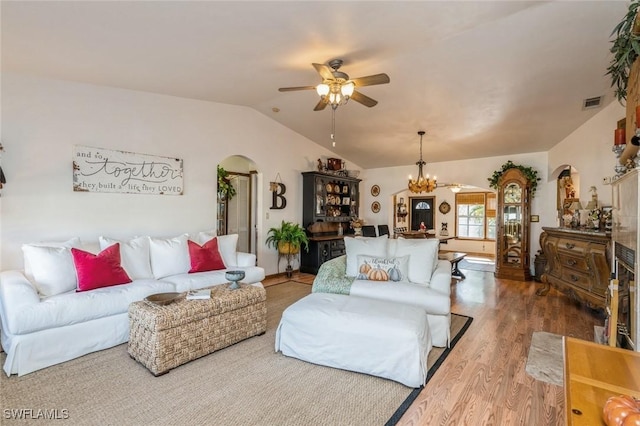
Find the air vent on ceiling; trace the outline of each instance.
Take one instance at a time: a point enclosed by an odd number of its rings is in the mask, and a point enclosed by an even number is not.
[[[600,97],[594,97],[585,99],[583,102],[583,110],[595,108],[597,108],[601,106],[601,104],[603,96],[598,96]]]

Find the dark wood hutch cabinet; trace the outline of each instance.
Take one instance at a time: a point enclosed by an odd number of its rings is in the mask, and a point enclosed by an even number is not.
[[[345,254],[343,235],[351,232],[349,224],[352,217],[358,217],[359,211],[359,187],[360,179],[339,176],[316,172],[303,172],[303,224],[309,236],[309,252],[302,251],[300,272],[316,274],[321,264],[328,260]]]
[[[517,168],[511,168],[504,172],[498,183],[497,196],[497,239],[496,244],[497,252],[495,277],[520,281],[527,281],[531,279],[530,266],[530,224],[529,220],[530,208],[530,196],[531,190],[530,183],[525,175]]]

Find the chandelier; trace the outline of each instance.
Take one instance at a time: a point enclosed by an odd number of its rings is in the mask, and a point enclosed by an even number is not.
[[[355,84],[351,81],[340,78],[336,78],[336,80],[329,82],[324,82],[316,86],[316,90],[321,99],[326,101],[332,108],[334,110],[339,106],[346,104],[352,95],[355,89]]]
[[[418,135],[420,135],[420,160],[415,164],[418,165],[418,176],[415,180],[409,175],[408,189],[414,193],[420,193],[424,192],[428,193],[434,191],[437,185],[436,176],[431,179],[427,173],[426,178],[423,174],[423,167],[427,163],[423,161],[422,154],[422,141],[425,131],[418,131]]]

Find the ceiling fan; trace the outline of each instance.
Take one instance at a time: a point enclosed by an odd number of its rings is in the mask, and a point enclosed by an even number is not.
[[[361,87],[389,83],[390,79],[388,75],[383,73],[352,79],[345,73],[339,70],[343,63],[342,59],[335,59],[328,62],[328,65],[314,63],[312,64],[322,78],[322,82],[316,86],[286,87],[278,89],[282,92],[304,90],[315,90],[321,98],[315,107],[313,111],[321,111],[329,104],[334,110],[339,106],[344,104],[350,99],[369,107],[375,106],[378,102],[355,89]]]
[[[469,189],[476,188],[474,187],[476,186],[457,183],[439,183],[438,182],[437,187],[449,188],[451,191],[455,193],[460,192],[461,189]]]

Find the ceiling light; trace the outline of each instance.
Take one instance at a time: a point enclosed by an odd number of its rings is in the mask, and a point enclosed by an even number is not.
[[[423,174],[423,166],[427,164],[423,161],[422,154],[422,141],[425,131],[418,131],[418,135],[420,135],[420,160],[415,164],[418,165],[418,178],[415,180],[411,178],[411,174],[409,177],[408,188],[411,192],[416,193],[420,193],[424,192],[428,193],[434,191],[437,185],[436,176],[431,179],[427,173],[426,178]]]
[[[453,193],[457,193],[461,191],[462,187],[461,186],[456,184],[449,187],[449,188]]]
[[[355,91],[355,85],[352,81],[339,78],[329,83],[324,82],[316,86],[316,91],[322,100],[327,100],[327,104],[331,106],[334,110],[339,106],[346,104]]]

